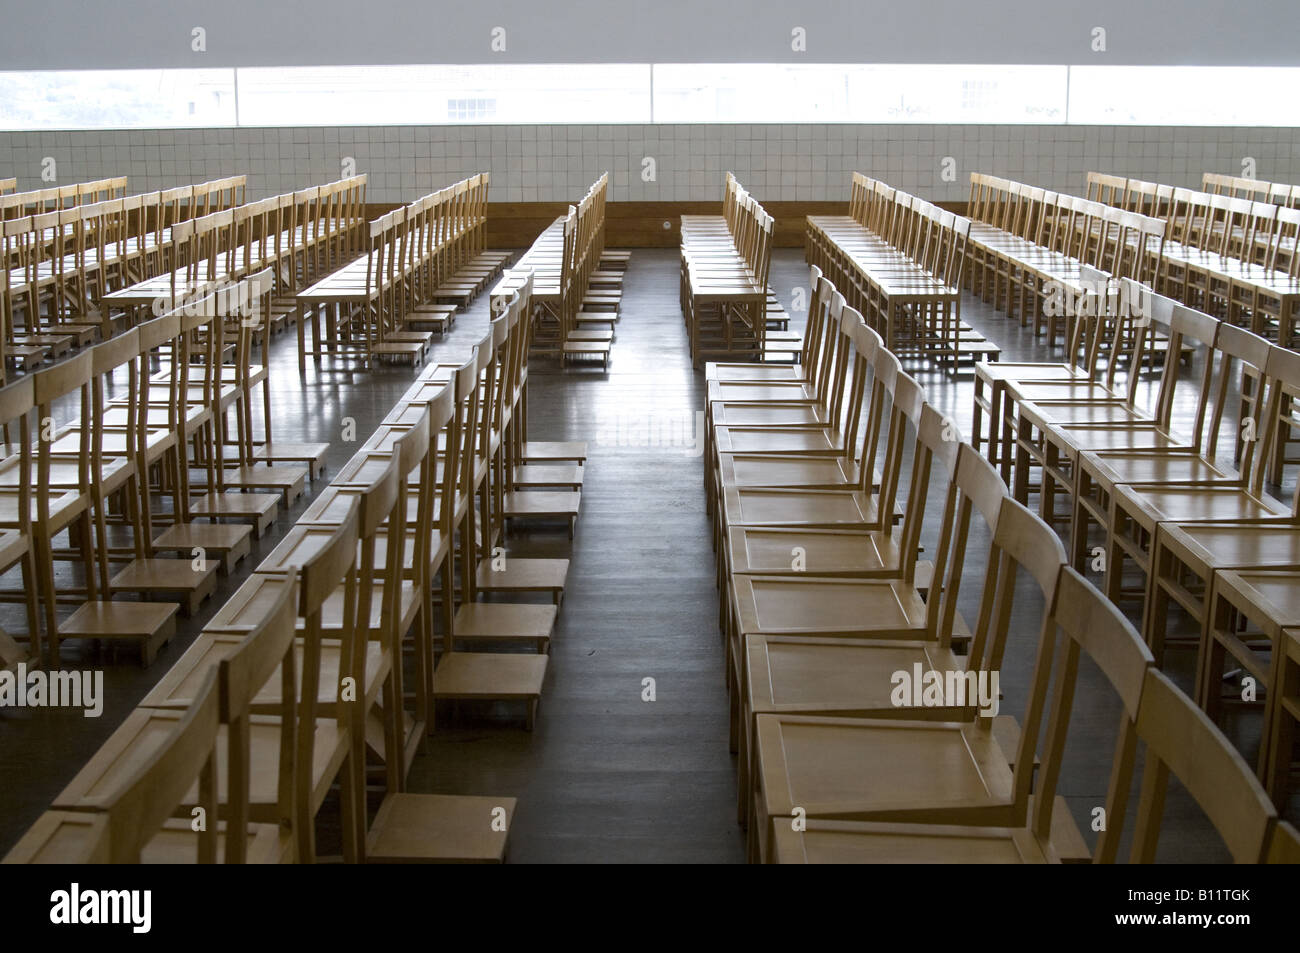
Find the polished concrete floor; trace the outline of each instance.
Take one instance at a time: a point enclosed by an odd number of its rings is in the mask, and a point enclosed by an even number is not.
[[[676,252],[637,251],[627,274],[621,320],[609,371],[535,358],[530,371],[530,436],[536,439],[587,440],[590,452],[576,537],[571,543],[558,525],[510,533],[509,554],[568,556],[572,561],[536,729],[526,733],[517,707],[474,705],[439,712],[439,726],[410,775],[412,790],[517,797],[518,809],[511,833],[511,862],[741,862],[744,838],[734,819],[735,761],[727,752],[727,709],[708,528],[694,434],[696,412],[703,408],[703,374],[691,369],[677,298]],[[131,653],[69,648],[67,667],[104,667],[108,697],[102,718],[86,720],[78,711],[0,710],[0,854],[9,848],[194,637],[204,621],[259,561],[307,504],[306,498],[285,514],[196,618],[188,621],[150,669],[141,669]],[[362,441],[411,382],[410,367],[383,367],[367,373],[327,362],[299,377],[293,336],[280,336],[271,345],[276,437],[331,442],[326,481],[356,448],[342,439],[347,427]],[[1062,793],[1089,840],[1092,811],[1103,802],[1119,709],[1104,700],[1097,673],[1084,670]],[[1176,861],[1224,860],[1225,854],[1206,823],[1175,787],[1171,792],[1160,859]],[[1030,678],[1038,609],[1026,598],[1017,608],[1002,678],[1006,711],[1017,712]],[[1042,342],[976,301],[967,301],[965,317],[1004,348],[1004,359],[1054,359]],[[930,401],[969,432],[972,381],[916,366]],[[435,360],[453,360],[468,353],[487,325],[486,301],[480,298],[432,353]],[[789,308],[796,288],[807,288],[807,269],[798,250],[781,250],[773,257],[772,286]],[[1243,714],[1227,727],[1250,758],[1258,741],[1258,719]],[[983,562],[972,557],[966,567],[963,606],[970,619]],[[1169,666],[1183,685],[1190,683],[1190,653],[1172,652]],[[938,526],[929,524],[923,542],[933,548]],[[647,679],[654,679],[654,701],[645,701]],[[976,538],[969,553],[988,541]]]

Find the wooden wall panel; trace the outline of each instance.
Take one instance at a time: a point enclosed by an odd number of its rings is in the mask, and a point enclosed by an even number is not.
[[[610,202],[607,206],[607,246],[621,248],[678,247],[680,243],[680,215],[720,215],[721,202]],[[488,245],[493,248],[525,248],[556,218],[565,213],[567,205],[559,202],[532,202],[528,203],[488,203]],[[777,247],[802,247],[804,238],[804,218],[809,215],[847,214],[847,202],[764,202],[764,208],[775,217],[775,242]],[[372,219],[396,207],[392,204],[370,204],[367,212]],[[964,213],[965,203],[938,203],[951,210]]]

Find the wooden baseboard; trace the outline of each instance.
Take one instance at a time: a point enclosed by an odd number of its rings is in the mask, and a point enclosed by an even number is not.
[[[721,213],[721,202],[610,202],[607,206],[606,246],[613,248],[674,248],[680,245],[680,215],[717,215]],[[526,248],[556,218],[566,213],[567,202],[531,202],[527,203],[488,203],[488,246],[492,248]],[[847,215],[847,202],[835,201],[767,202],[763,206],[775,219],[775,247],[803,247],[806,215]],[[398,206],[394,204],[368,204],[368,217],[372,220]],[[937,203],[948,210],[964,213],[966,203]]]

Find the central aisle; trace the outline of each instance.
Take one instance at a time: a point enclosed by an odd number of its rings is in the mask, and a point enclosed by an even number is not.
[[[509,862],[742,862],[744,834],[736,824],[734,762],[727,749],[727,708],[708,522],[703,503],[700,458],[691,451],[697,410],[703,407],[703,375],[692,372],[677,296],[677,253],[670,250],[636,250],[625,279],[623,310],[607,376],[596,363],[560,370],[554,359],[536,358],[530,363],[530,436],[538,440],[587,440],[589,455],[565,598],[552,641],[552,659],[533,735],[520,730],[517,709],[466,708],[461,717],[446,716],[412,773],[411,790],[518,797]],[[512,531],[506,543],[511,555],[564,556],[571,545],[557,526],[524,533]],[[643,701],[647,679],[653,679],[655,701]]]

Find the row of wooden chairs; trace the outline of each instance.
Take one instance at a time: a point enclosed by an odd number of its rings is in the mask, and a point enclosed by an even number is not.
[[[751,860],[770,862],[1112,862],[1119,853],[1139,744],[1146,748],[1130,859],[1145,863],[1156,859],[1168,776],[1176,776],[1205,813],[1237,862],[1295,861],[1300,845],[1295,829],[1282,822],[1249,768],[1202,712],[1155,667],[1152,653],[1116,608],[1075,569],[1051,528],[1009,494],[998,473],[932,405],[881,338],[814,267],[806,363],[794,369],[710,364],[709,414],[715,435],[704,465],[718,531],[722,617],[739,771],[739,819],[748,825]],[[1123,709],[1103,831],[1090,849],[1058,793],[1072,717],[1087,722],[1104,704],[1075,690],[1082,655],[1096,664]],[[1019,722],[996,712],[999,687],[993,677],[1026,640],[1012,637],[1012,621],[1029,611],[1034,673]],[[956,606],[970,555],[982,578],[975,624],[967,629]],[[919,563],[921,526],[938,517],[939,540],[930,565]],[[951,689],[932,699],[899,683],[924,674]],[[764,452],[738,452],[727,443],[741,433]],[[906,485],[906,505],[895,529],[895,496]],[[817,442],[837,430],[845,437],[834,451]]]
[[[278,287],[271,320],[272,330],[280,330],[294,313],[292,293],[303,283],[353,257],[360,251],[360,234],[365,230],[365,175],[360,175],[216,212],[170,225],[161,265],[134,283],[104,295],[104,303],[112,312],[113,321],[127,324],[207,293],[246,274],[270,267],[275,274]]]
[[[1297,332],[1297,311],[1300,306],[1300,254],[1296,254],[1300,233],[1300,210],[1280,201],[1273,187],[1268,196],[1249,184],[1255,181],[1221,178],[1215,191],[1196,192],[1152,182],[1088,173],[1088,190],[1113,203],[1144,207],[1149,214],[1168,219],[1169,236],[1155,289],[1199,310],[1223,318],[1289,348],[1300,348]],[[1292,423],[1280,436],[1268,478],[1277,482],[1282,461],[1295,462],[1293,446],[1300,437],[1300,423],[1287,400],[1284,412],[1292,416]]]
[[[790,356],[791,341],[779,331],[774,331],[769,344],[769,324],[785,325],[785,313],[768,286],[775,221],[729,171],[725,178],[722,216],[682,215],[681,224],[680,305],[688,331],[693,365],[698,367],[710,356],[746,356],[764,362],[785,360]]]
[[[1166,222],[1155,217],[981,173],[972,173],[968,213],[971,218],[969,283],[971,291],[1019,320],[1022,326],[1033,325],[1035,335],[1046,332],[1048,343],[1054,345],[1066,332],[1066,318],[1072,302],[1085,292],[1080,283],[1080,269],[1086,266],[1146,282],[1155,282],[1166,237]]]
[[[1268,201],[1274,204],[1291,208],[1300,208],[1300,186],[1266,181],[1238,176],[1207,172],[1202,174],[1202,190],[1213,194],[1224,194],[1237,198],[1245,198],[1260,201]]]
[[[608,369],[615,329],[621,314],[621,301],[625,268],[608,268],[601,264],[605,255],[606,211],[609,175],[604,172],[577,206],[570,244],[565,251],[567,286],[566,302],[562,314],[560,357],[563,364],[580,357],[599,359],[604,370]]]
[[[356,353],[364,364],[379,358],[406,359],[417,365],[424,359],[433,333],[448,331],[459,309],[469,303],[505,264],[508,253],[486,251],[486,215],[489,175],[483,172],[380,216],[366,226],[368,236],[358,255],[335,260],[329,268],[315,271],[312,281],[295,294],[300,372],[305,373],[307,359]],[[311,324],[310,347],[306,325]]]
[[[310,466],[259,457],[252,424],[255,390],[261,384],[263,402],[269,401],[265,363],[255,363],[253,336],[264,329],[275,278],[268,268],[220,292],[193,300],[48,368],[38,370],[5,389],[6,456],[0,466],[1,524],[15,545],[10,558],[0,559],[5,569],[20,565],[23,585],[0,596],[26,605],[31,660],[59,667],[61,645],[70,640],[138,643],[146,666],[175,630],[176,601],[190,615],[215,591],[217,572],[228,573],[250,550],[250,536],[266,531],[282,502],[287,506],[302,493]],[[299,447],[304,457],[322,460],[327,444]],[[69,617],[59,618],[64,606],[76,607]]]
[[[493,313],[498,311],[527,277],[532,276],[537,313],[532,345],[535,353],[558,355],[563,363],[578,357],[596,357],[607,371],[616,328],[621,312],[622,282],[629,259],[628,252],[608,249],[604,245],[608,176],[606,172],[590,187],[583,199],[545,229],[491,292]]]
[[[242,201],[244,176],[143,195],[123,196],[115,194],[125,188],[125,179],[5,196],[7,219],[0,224],[0,262],[4,275],[0,306],[6,362],[27,368],[115,331],[111,315],[103,300],[104,296],[165,268],[172,227],[195,217],[222,211],[227,202]],[[94,202],[76,199],[103,196]]]
[[[1285,406],[1300,387],[1300,355],[1225,321],[1219,321],[1125,278],[1117,283],[1095,276],[1096,300],[1077,321],[1084,328],[1083,358],[1055,364],[998,365],[1005,428],[1000,455],[1005,463],[1014,442],[1013,496],[1023,503],[1036,490],[1042,518],[1066,524],[1072,565],[1081,570],[1101,568],[1105,593],[1117,603],[1136,598],[1142,608],[1143,634],[1157,664],[1162,664],[1166,646],[1188,646],[1197,654],[1193,695],[1215,718],[1221,713],[1226,659],[1230,658],[1257,684],[1265,712],[1256,770],[1280,807],[1285,801],[1293,751],[1276,731],[1289,729],[1286,693],[1278,674],[1286,653],[1282,631],[1299,610],[1300,577],[1292,570],[1279,595],[1262,596],[1239,570],[1300,566],[1300,500],[1273,497],[1265,479],[1287,420]],[[1168,338],[1172,354],[1191,349],[1193,360],[1150,362],[1146,350],[1157,335]],[[1173,605],[1192,624],[1189,636],[1169,635]],[[1096,337],[1109,334],[1115,339],[1103,372]],[[1244,620],[1254,620],[1257,629],[1248,632]],[[1126,329],[1131,342],[1120,347]]]
[[[20,192],[16,191],[16,179],[0,180],[0,220],[30,216],[113,199],[126,197],[128,190],[128,177],[120,176]]]
[[[1225,318],[1288,347],[1297,347],[1297,304],[1300,300],[1300,254],[1296,254],[1300,233],[1300,208],[1244,187],[1221,184],[1218,190],[1198,192],[1145,181],[1088,173],[1087,189],[1112,205],[1143,208],[1145,213],[1168,220],[1168,236],[1155,272],[1155,289],[1208,313]]]
[[[568,560],[529,560],[504,554],[505,520],[519,517],[506,479],[528,465],[527,378],[531,305],[526,282],[464,362],[428,365],[380,426],[253,574],[209,621],[204,631],[6,858],[6,862],[255,862],[316,860],[317,815],[336,804],[342,858],[350,862],[502,861],[516,799],[413,794],[406,790],[406,775],[442,700],[522,700],[531,726],[548,661],[545,651],[558,606],[481,600],[482,592],[545,591],[544,576],[561,592]],[[534,652],[466,651],[503,642],[539,648]],[[383,796],[372,816],[368,791],[382,785]]]
[[[961,285],[972,221],[874,179],[855,173],[852,182],[849,216],[809,216],[807,221],[806,260],[822,269],[894,352],[905,358],[932,358],[954,371],[962,364],[981,359],[996,360],[1000,349],[960,319]]]

